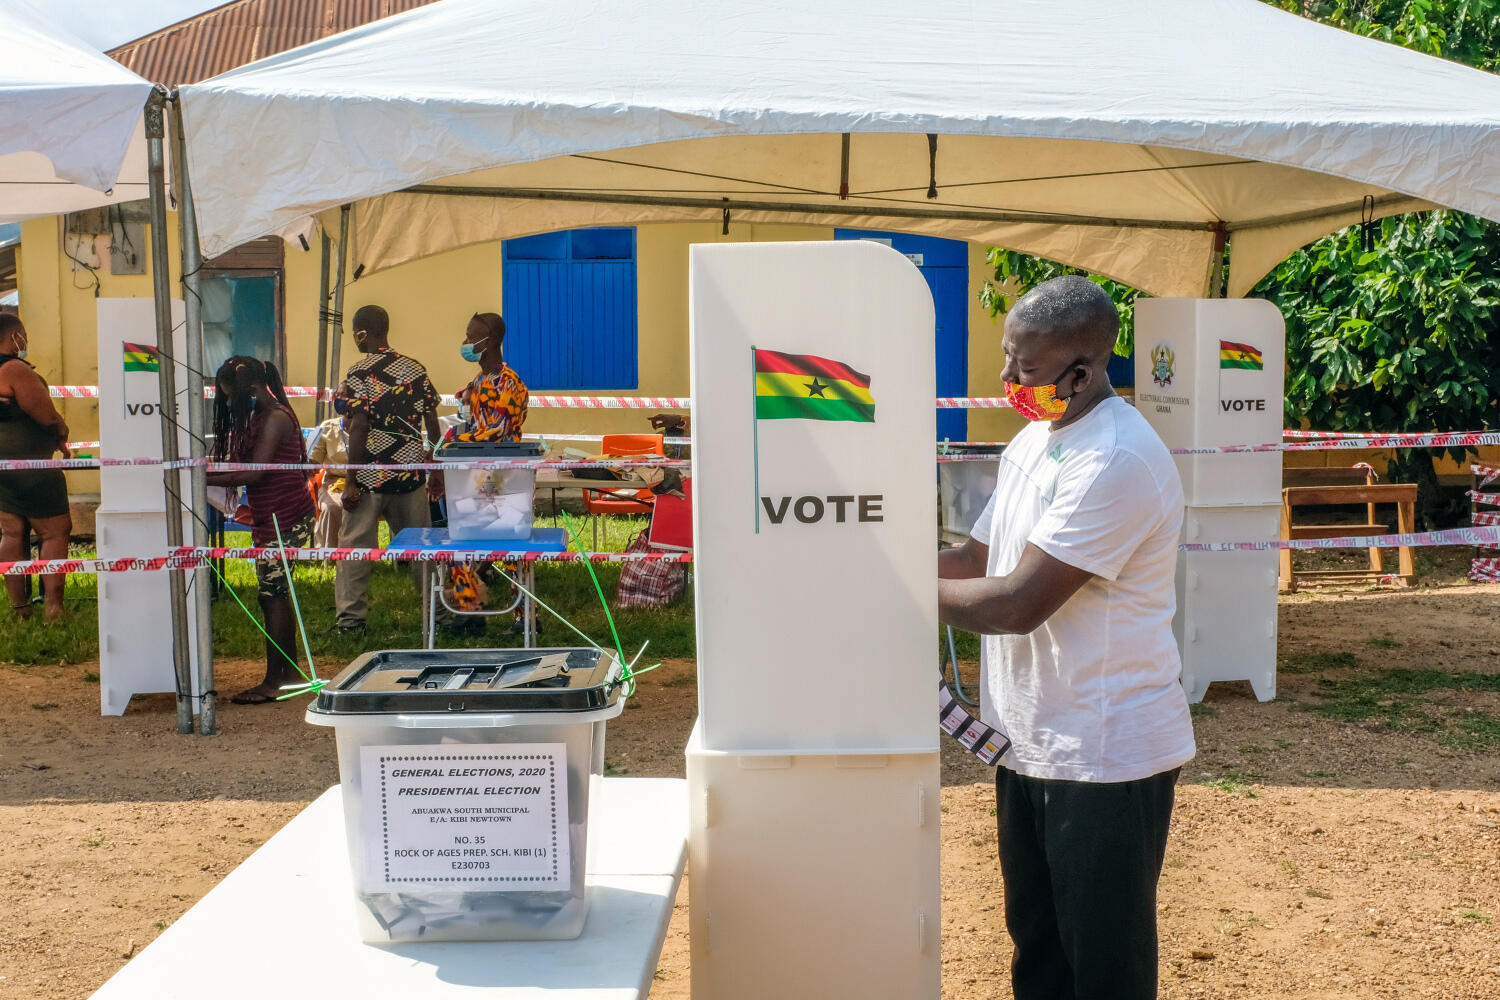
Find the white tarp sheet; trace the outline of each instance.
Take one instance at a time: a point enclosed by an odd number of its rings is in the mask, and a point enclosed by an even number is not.
[[[152,85],[18,0],[0,4],[0,37],[5,41],[5,57],[0,62],[0,222],[71,212],[112,202],[146,197],[144,135],[139,122]],[[122,177],[122,167],[129,149],[139,167]]]
[[[1241,293],[1297,245],[1358,220],[1367,197],[1375,217],[1441,204],[1500,220],[1500,78],[1281,13],[1256,0],[1022,0],[984,5],[958,0],[802,0],[655,0],[443,0],[181,89],[203,252],[208,256],[340,203],[357,201],[352,258],[368,272],[472,242],[596,223],[720,218],[726,206],[736,221],[835,223],[983,240],[1091,267],[1159,294],[1202,295],[1222,237],[1233,240],[1232,295]],[[422,185],[486,188],[483,198],[399,191]],[[845,176],[841,133],[852,133]],[[934,166],[927,134],[938,135]]]

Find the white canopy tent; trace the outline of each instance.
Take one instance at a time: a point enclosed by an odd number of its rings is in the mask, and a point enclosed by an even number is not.
[[[1204,295],[1225,240],[1233,247],[1229,294],[1242,294],[1298,245],[1364,218],[1447,205],[1500,221],[1500,78],[1284,14],[1256,0],[1021,0],[985,6],[950,0],[913,5],[902,0],[598,2],[594,0],[444,0],[180,89],[203,253],[212,256],[308,214],[355,201],[351,259],[367,273],[470,243],[585,225],[695,219],[836,224],[958,237],[1037,253],[1108,274],[1160,295]]]
[[[0,223],[60,214],[147,197],[147,154],[141,115],[152,85],[21,2],[0,4],[0,36],[6,39],[6,58],[0,62]]]

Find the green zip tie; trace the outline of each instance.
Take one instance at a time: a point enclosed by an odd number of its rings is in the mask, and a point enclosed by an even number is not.
[[[605,656],[611,654],[557,611],[545,603],[532,591],[523,586],[519,581],[504,570],[503,566],[496,564],[494,568],[504,578],[560,621],[591,646]],[[628,664],[622,659],[617,660],[621,668],[621,680],[627,698],[633,696],[635,688],[634,675],[647,672],[660,664],[634,672],[631,665],[640,658],[649,643],[649,639],[637,653],[635,659]]]
[[[292,571],[286,555],[286,549],[280,529],[278,516],[273,512],[272,518],[278,544],[278,554],[285,573],[291,600],[306,654],[309,662],[309,669],[313,682],[319,679],[303,618],[301,614]]]
[[[292,663],[297,672],[311,684],[316,678],[311,678],[297,665],[295,657],[289,656],[269,634],[240,598],[234,588],[218,569],[212,559],[205,560],[223,585],[225,590],[229,593],[251,621],[273,647]]]
[[[583,545],[581,535],[574,526],[567,512],[563,509],[562,514],[566,525],[573,538],[578,550],[584,557],[584,564],[595,587],[596,593],[600,600],[612,635],[621,666],[627,699],[633,695],[635,686],[623,652],[623,647],[611,612],[600,583],[591,563],[591,555]]]
[[[524,594],[528,596],[537,604],[555,617],[591,646],[608,656],[607,651],[558,612],[543,601],[532,591],[523,586],[519,581],[504,570],[503,566],[496,564],[494,568],[503,577]]]

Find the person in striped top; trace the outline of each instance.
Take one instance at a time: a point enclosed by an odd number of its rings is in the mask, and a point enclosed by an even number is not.
[[[223,462],[305,464],[307,459],[303,437],[275,366],[250,356],[230,357],[217,372],[214,406],[212,460]],[[304,547],[310,543],[316,510],[305,470],[211,471],[206,478],[210,486],[245,486],[252,519],[252,543],[256,546]],[[288,578],[277,554],[259,556],[256,563],[259,602],[265,618],[267,670],[262,683],[232,697],[234,704],[265,704],[275,701],[282,687],[299,679],[295,659],[295,625]]]

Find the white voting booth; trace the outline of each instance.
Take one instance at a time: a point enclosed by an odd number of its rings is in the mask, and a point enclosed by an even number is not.
[[[1136,303],[1136,402],[1141,411],[1170,449],[1281,442],[1285,368],[1284,318],[1273,304],[1259,299],[1142,299]],[[1179,555],[1175,628],[1183,661],[1183,683],[1191,702],[1198,702],[1213,681],[1249,680],[1259,700],[1274,698],[1277,627],[1277,556],[1275,550],[1226,552],[1187,552]],[[1274,452],[1176,455],[1187,505],[1183,541],[1190,543],[1275,540],[1278,536],[1282,454]]]
[[[99,574],[100,702],[105,715],[123,714],[133,694],[175,691],[168,573],[143,571]],[[130,346],[156,347],[156,326],[152,298],[100,298],[97,303],[100,454],[111,457],[162,457],[158,374],[126,359],[140,356]],[[118,467],[101,468],[101,505],[96,515],[96,541],[101,559],[167,552],[166,508],[162,469],[158,466]],[[185,356],[182,301],[171,301],[176,357]],[[196,651],[196,624],[189,616],[189,651]],[[191,515],[182,511],[185,538],[191,534]],[[180,432],[180,454],[189,453],[186,430]],[[196,662],[191,672],[198,695]],[[186,496],[186,476],[180,476],[183,492]]]
[[[934,641],[937,631],[935,522],[933,305],[926,283],[907,259],[883,245],[855,241],[694,246],[690,257],[696,589],[700,715],[689,744],[692,988],[695,1000],[848,996],[914,1000],[939,996],[939,762],[934,712]],[[815,410],[840,417],[784,417],[808,402],[850,391],[829,373],[866,381],[874,419],[859,407]],[[787,394],[757,409],[757,392]]]

